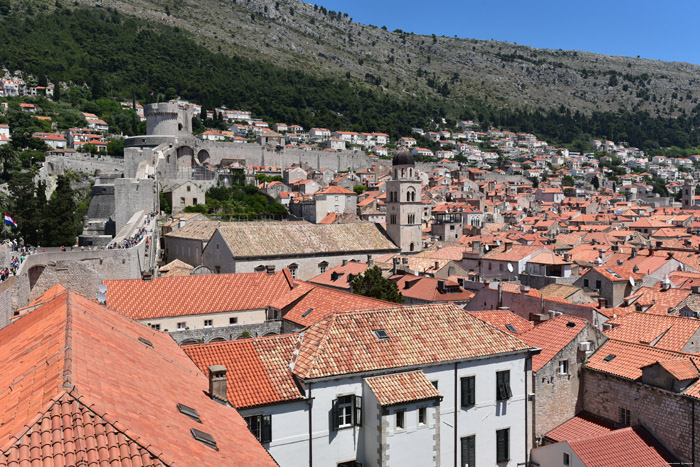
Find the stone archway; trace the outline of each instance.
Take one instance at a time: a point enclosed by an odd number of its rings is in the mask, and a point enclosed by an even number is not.
[[[210,155],[208,151],[203,149],[197,153],[196,163],[201,166],[205,165],[209,161],[210,157]]]
[[[194,151],[191,147],[187,146],[182,146],[177,149],[177,164],[176,168],[178,173],[181,172],[189,172],[192,168],[194,164]]]
[[[35,265],[29,269],[28,273],[29,285],[30,290],[33,289],[39,279],[45,268],[45,265]]]
[[[215,337],[209,341],[210,343],[217,342],[225,342],[223,341],[227,340],[222,337]]]

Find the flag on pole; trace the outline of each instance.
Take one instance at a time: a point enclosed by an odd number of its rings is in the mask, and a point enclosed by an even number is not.
[[[4,223],[13,227],[17,227],[17,224],[12,218],[9,214],[5,213],[4,216]]]

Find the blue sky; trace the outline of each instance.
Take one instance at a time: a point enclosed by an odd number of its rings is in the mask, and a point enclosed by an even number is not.
[[[681,61],[700,65],[700,2],[696,0],[673,0],[666,2],[615,0],[537,0],[531,1],[517,0],[435,0],[429,1],[399,0],[306,0],[332,10],[347,13],[357,22],[422,34],[431,34],[479,39],[493,39],[541,48],[588,51],[610,55],[619,55],[669,61]]]

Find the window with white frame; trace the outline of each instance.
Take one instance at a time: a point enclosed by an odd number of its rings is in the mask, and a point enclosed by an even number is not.
[[[396,420],[396,428],[397,430],[401,430],[405,429],[405,410],[397,410],[395,414]]]
[[[177,329],[180,330],[185,330],[186,328],[186,322],[178,322],[177,325]]]
[[[339,397],[333,401],[332,406],[333,429],[336,430],[353,426],[361,426],[362,420],[362,399],[360,396],[352,395],[339,396]]]
[[[427,413],[427,408],[425,407],[420,407],[418,411],[418,426],[422,426],[426,425]]]
[[[563,360],[559,361],[559,373],[562,375],[568,375],[569,369],[569,364],[568,360]]]
[[[213,323],[213,320],[211,319],[205,319],[204,322],[204,326],[205,328],[209,328],[212,327]]]

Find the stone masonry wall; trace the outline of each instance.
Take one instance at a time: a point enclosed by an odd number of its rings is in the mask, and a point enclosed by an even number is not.
[[[238,325],[214,328],[176,331],[168,332],[172,337],[180,346],[183,342],[193,340],[206,343],[216,340],[235,340],[242,337],[246,331],[250,337],[258,337],[273,334],[280,334],[282,330],[282,325],[281,321],[273,321],[263,323],[244,325]]]
[[[584,370],[583,377],[584,387],[583,392],[584,400],[583,409],[598,416],[616,421],[621,407],[630,410],[631,425],[642,425],[663,445],[682,462],[691,462],[692,458],[691,448],[692,444],[692,400],[677,394],[640,383],[626,380],[590,370]],[[695,428],[697,439],[700,428],[700,401],[698,401],[695,413]],[[700,442],[696,439],[695,454],[696,460],[700,460]]]

